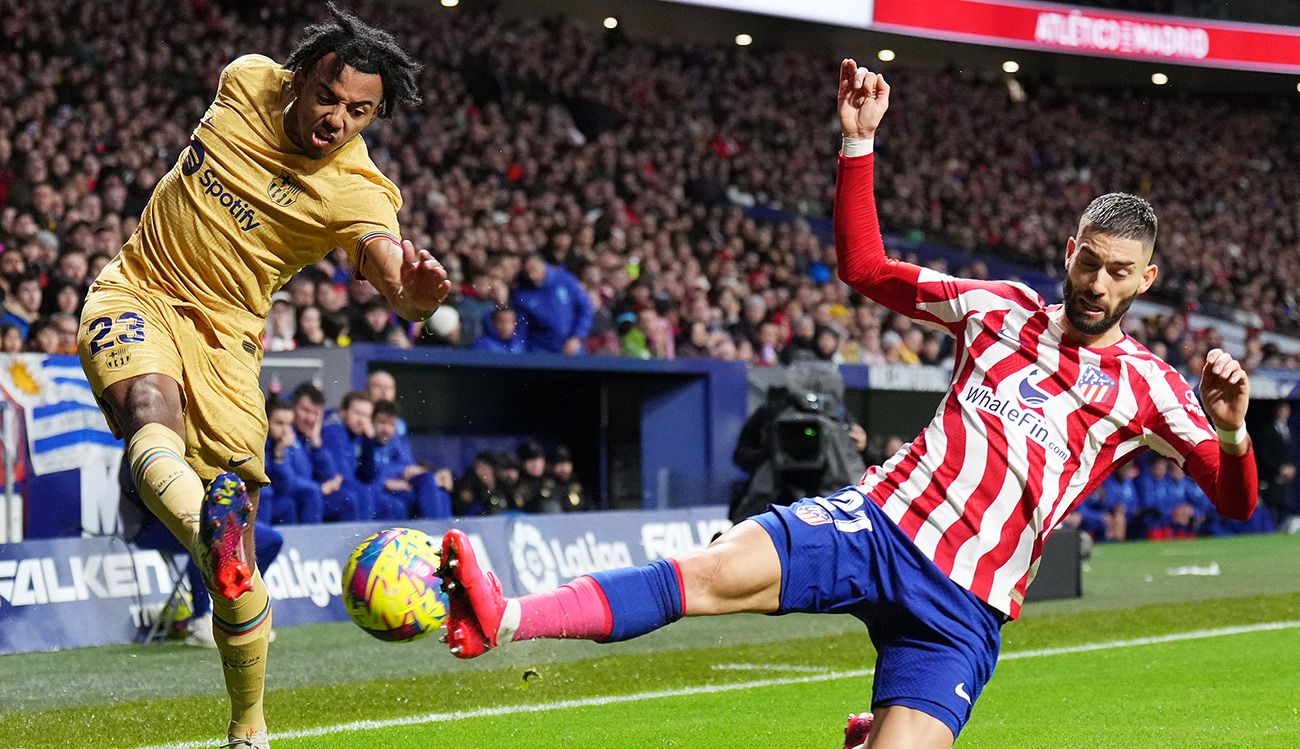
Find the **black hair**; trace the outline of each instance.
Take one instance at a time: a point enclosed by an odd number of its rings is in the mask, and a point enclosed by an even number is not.
[[[320,388],[309,382],[304,382],[295,388],[292,394],[291,403],[297,404],[301,398],[306,398],[319,407],[323,407],[325,403],[325,398]]]
[[[267,404],[267,412],[268,416],[277,411],[285,410],[292,411],[293,408],[290,402],[278,397],[274,398],[268,399]]]
[[[354,402],[361,401],[372,403],[367,393],[359,391],[349,391],[343,398],[340,405],[340,411],[347,411]]]
[[[330,2],[328,8],[332,20],[305,27],[303,39],[286,60],[284,67],[295,72],[309,72],[324,57],[331,52],[337,55],[331,73],[336,79],[346,65],[362,73],[380,75],[383,83],[383,97],[377,112],[381,118],[389,118],[396,106],[417,106],[423,101],[418,92],[417,77],[423,66],[411,58],[389,33],[368,25],[353,15],[341,10]]]
[[[1148,254],[1153,250],[1158,230],[1158,222],[1154,210],[1148,201],[1138,196],[1125,193],[1110,193],[1101,196],[1092,201],[1081,217],[1078,232],[1081,237],[1085,229],[1091,228],[1098,232],[1115,237],[1140,241]]]
[[[396,404],[392,401],[385,400],[375,401],[373,408],[373,417],[376,418],[383,415],[391,416],[395,418],[399,417],[399,411]]]

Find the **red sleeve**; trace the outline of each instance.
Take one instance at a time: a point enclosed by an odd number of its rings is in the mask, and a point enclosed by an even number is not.
[[[886,257],[874,200],[874,154],[849,158],[840,155],[834,211],[834,224],[838,274],[841,280],[860,293],[897,312],[912,317],[916,317],[920,267]]]
[[[1185,466],[1186,474],[1193,478],[1209,498],[1220,514],[1229,519],[1246,520],[1250,518],[1257,504],[1258,486],[1257,469],[1252,444],[1244,455],[1234,455],[1224,452],[1219,446],[1217,440],[1199,442],[1186,457]]]
[[[855,290],[894,311],[918,321],[942,328],[959,337],[967,317],[973,313],[1018,307],[1028,310],[1042,309],[1042,300],[1025,286],[1009,282],[961,279],[886,257],[875,206],[873,180],[874,154],[858,157],[840,157],[836,193],[834,219],[838,276]]]

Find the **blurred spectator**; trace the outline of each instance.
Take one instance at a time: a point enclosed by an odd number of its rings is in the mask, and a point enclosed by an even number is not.
[[[462,340],[475,343],[484,335],[490,326],[489,317],[502,307],[509,305],[509,287],[505,282],[497,278],[486,268],[474,275],[473,283],[462,290],[463,296],[456,305],[460,317],[462,332]]]
[[[1180,487],[1174,482],[1169,473],[1170,462],[1162,457],[1156,457],[1148,465],[1146,470],[1137,478],[1138,509],[1131,531],[1135,531],[1139,537],[1151,540],[1168,540],[1173,537],[1174,509],[1182,504],[1184,495]]]
[[[367,395],[358,391],[346,393],[341,403],[337,421],[324,425],[321,431],[322,444],[336,470],[341,476],[341,484],[334,502],[327,502],[326,518],[344,520],[370,520],[376,518],[375,485],[359,477],[358,469],[367,440],[374,438],[373,404]],[[332,509],[335,517],[330,517]]]
[[[518,286],[511,296],[511,305],[517,312],[523,323],[527,350],[575,355],[582,352],[582,342],[588,334],[592,321],[593,312],[589,299],[575,277],[564,269],[548,265],[538,253],[531,253],[524,260]]]
[[[27,349],[32,352],[46,354],[53,354],[60,353],[60,347],[61,339],[59,330],[55,326],[55,322],[48,318],[39,318],[29,326]]]
[[[373,403],[378,403],[382,401],[398,402],[396,381],[393,375],[386,370],[377,369],[370,372],[367,377],[367,394]],[[397,434],[403,437],[407,436],[407,422],[398,414],[397,421]]]
[[[563,502],[558,484],[554,478],[548,474],[545,455],[541,446],[532,440],[519,445],[518,455],[522,470],[517,488],[520,503],[524,512],[535,513],[555,513],[564,511]]]
[[[293,392],[291,403],[293,414],[293,427],[297,445],[307,456],[309,467],[309,477],[320,487],[323,499],[322,519],[331,520],[356,519],[355,511],[339,492],[344,478],[335,466],[329,450],[324,447],[322,436],[324,417],[324,397],[320,389],[310,383],[302,383]]]
[[[450,471],[440,470],[436,475],[428,469],[415,463],[406,439],[397,433],[398,413],[396,404],[389,400],[381,400],[373,403],[373,436],[365,440],[357,472],[359,481],[373,486],[376,506],[376,519],[395,520],[414,518],[446,519],[452,516]]]
[[[17,324],[6,322],[0,324],[0,353],[20,353],[24,351],[26,342],[21,329]]]
[[[29,271],[13,282],[13,289],[4,302],[4,315],[0,317],[0,323],[15,325],[24,340],[28,340],[30,327],[39,319],[42,299],[41,278],[39,272]]]
[[[278,291],[271,296],[271,305],[263,335],[263,347],[266,352],[290,351],[296,348],[296,317],[295,310],[291,302],[289,293],[285,291]]]
[[[556,490],[559,494],[561,507],[565,512],[592,510],[592,504],[590,498],[574,473],[574,466],[570,450],[562,445],[555,448],[550,457],[549,473],[556,485]]]
[[[273,495],[269,502],[265,497],[261,501],[266,511],[265,517],[273,524],[318,523],[323,521],[324,497],[320,483],[314,480],[309,451],[301,445],[294,428],[294,406],[287,402],[275,399],[268,407],[268,439],[266,449],[266,469]]]
[[[327,336],[324,330],[321,309],[313,304],[299,308],[294,329],[294,348],[333,347],[337,345],[335,341]]]
[[[709,358],[711,355],[709,350],[710,334],[707,323],[701,320],[694,320],[687,323],[683,332],[683,338],[676,344],[676,354],[679,359],[696,359]]]
[[[521,461],[514,453],[504,452],[497,456],[495,463],[496,467],[496,492],[502,500],[500,507],[500,512],[524,512],[524,499],[520,490],[521,478]]]
[[[1295,445],[1290,429],[1291,406],[1287,401],[1280,401],[1273,407],[1273,419],[1253,437],[1259,473],[1260,502],[1268,509],[1277,525],[1282,526],[1289,517],[1296,514],[1294,495],[1294,483],[1296,475],[1295,456]]]
[[[472,464],[455,483],[452,494],[454,514],[458,516],[470,516],[494,514],[507,508],[507,502],[497,489],[497,475],[496,460],[491,453],[481,452],[475,458]]]
[[[508,306],[500,306],[491,312],[489,323],[471,347],[475,350],[505,353],[523,353],[525,349],[525,336],[518,323],[516,312]]]

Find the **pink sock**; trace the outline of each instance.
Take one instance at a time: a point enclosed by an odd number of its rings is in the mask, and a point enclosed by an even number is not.
[[[540,638],[584,639],[602,641],[608,638],[612,629],[612,618],[608,602],[601,588],[591,577],[583,576],[546,593],[530,595],[515,599],[520,607],[520,620],[512,639],[516,641]]]

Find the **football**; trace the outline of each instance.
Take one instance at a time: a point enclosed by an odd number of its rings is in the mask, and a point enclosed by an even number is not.
[[[441,627],[447,615],[447,601],[437,574],[440,563],[439,544],[418,529],[394,528],[381,531],[362,541],[349,556],[344,572],[342,596],[345,607],[354,622],[372,636],[385,641],[404,642],[416,640]]]

